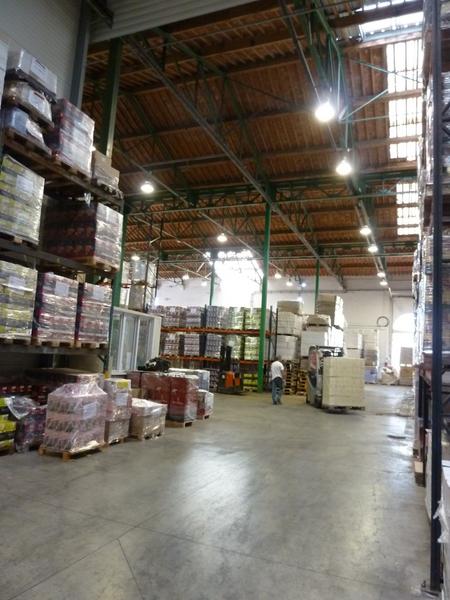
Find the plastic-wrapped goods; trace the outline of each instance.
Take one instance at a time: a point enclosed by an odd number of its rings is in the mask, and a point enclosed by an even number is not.
[[[208,390],[210,383],[210,371],[205,369],[199,369],[177,368],[169,368],[169,374],[193,375],[198,377],[198,385],[199,389],[203,389]]]
[[[44,434],[46,415],[46,406],[41,406],[30,398],[25,396],[13,396],[6,399],[10,411],[12,415],[17,421],[15,435],[15,447],[17,452],[22,452],[38,446],[42,443]]]
[[[38,146],[42,150],[50,155],[50,150],[45,143],[42,131],[39,125],[23,110],[14,106],[13,108],[5,108],[1,110],[1,125],[3,129],[9,129],[28,139]]]
[[[105,443],[110,444],[113,442],[121,440],[129,436],[130,421],[129,417],[125,419],[113,420],[106,420],[105,425],[105,437],[104,439]]]
[[[0,414],[0,450],[12,449],[14,446],[14,442],[16,426],[16,422],[8,420],[7,418],[3,418]],[[2,399],[0,397],[0,404]]]
[[[45,180],[41,177],[12,158],[8,155],[4,155],[1,162],[0,171],[0,231],[7,234],[38,244],[44,186]]]
[[[203,389],[199,389],[197,393],[198,395],[197,418],[202,418],[206,416],[211,415],[213,411],[214,401],[214,394],[211,392]]]
[[[65,99],[60,99],[52,106],[53,120],[55,124],[55,129],[46,135],[46,142],[56,156],[62,161],[79,170],[90,177],[91,175],[91,167],[92,151],[95,123],[91,118],[75,106]]]
[[[222,329],[227,328],[228,322],[228,308],[220,306],[211,306],[206,306],[206,327],[211,328]]]
[[[203,319],[204,307],[196,306],[186,307],[185,314],[185,326],[188,328],[198,328],[202,326]]]
[[[32,117],[48,125],[52,125],[52,117],[51,104],[43,93],[37,91],[31,87],[29,83],[22,81],[10,81],[5,84],[3,99],[3,104],[12,103],[18,104],[22,108],[31,114]]]
[[[51,391],[67,383],[95,383],[101,387],[103,387],[104,376],[100,373],[89,372],[70,368],[63,368],[38,368],[27,371],[27,379],[31,381],[33,385],[36,384],[44,384],[51,389]]]
[[[303,302],[297,301],[292,301],[286,300],[288,301],[277,301],[277,307],[278,311],[287,312],[292,313],[298,315],[303,315]]]
[[[259,330],[261,321],[261,309],[257,308],[245,308],[244,326],[246,330]],[[266,312],[266,322],[267,320],[267,314]]]
[[[184,356],[200,356],[200,334],[194,333],[189,334],[187,332],[184,336]]]
[[[161,354],[169,356],[176,356],[180,354],[180,344],[181,336],[176,333],[170,333],[161,335]]]
[[[38,279],[32,337],[40,341],[62,341],[73,342],[75,337],[75,327],[77,312],[78,288],[78,282],[52,273],[40,273]]]
[[[145,397],[154,401],[155,402],[168,405],[170,401],[171,379],[167,374],[159,372],[143,372],[141,376],[141,383],[140,387],[143,391]]]
[[[207,334],[206,337],[205,352],[205,356],[215,358],[220,358],[221,349],[222,343],[222,336],[215,334]]]
[[[282,335],[291,335],[300,336],[302,332],[303,321],[301,316],[297,315],[293,313],[278,310],[276,326],[277,330],[277,334]]]
[[[80,284],[78,299],[78,305],[75,334],[75,339],[80,342],[103,343],[107,343],[109,334],[109,326],[112,296],[112,292],[111,288],[88,283]]]
[[[106,415],[107,421],[118,421],[131,418],[132,397],[131,390],[131,383],[130,379],[112,378],[109,379],[105,379],[103,389],[108,395],[106,411]]]
[[[53,202],[46,211],[44,244],[47,251],[57,255],[75,260],[97,263],[116,270],[120,267],[123,215],[101,203],[92,202],[88,204],[84,202]]]
[[[322,405],[328,407],[364,407],[364,384],[365,368],[363,359],[356,359],[340,357],[325,357],[323,360],[323,392]]]
[[[114,189],[119,189],[119,182],[120,172],[112,166],[111,158],[101,153],[97,149],[92,154],[92,180],[98,185],[105,185]]]
[[[186,422],[195,420],[197,412],[198,376],[186,375],[188,376],[171,376],[171,392],[169,406],[167,415],[170,420]]]
[[[10,339],[19,338],[25,339],[31,337],[35,294],[36,288],[37,272],[32,269],[4,261],[0,261],[0,338],[6,338]]]
[[[7,73],[10,78],[16,78],[23,79],[30,82],[39,89],[47,93],[52,98],[56,98],[57,88],[57,76],[52,72],[36,58],[23,49],[9,52],[7,64]]]
[[[258,360],[259,356],[259,337],[253,336],[244,336],[244,359],[249,360]]]
[[[343,299],[339,296],[331,294],[319,294],[317,303],[316,312],[319,314],[329,315],[333,326],[344,329],[345,325],[345,319],[343,311]]]
[[[162,314],[162,327],[184,327],[186,320],[186,309],[182,307],[176,306],[168,306],[164,307],[160,307]]]
[[[154,402],[149,400],[133,398],[132,403],[132,412],[130,424],[130,436],[141,439],[150,436],[163,434],[164,430],[164,425],[167,412],[167,405]]]
[[[227,335],[225,338],[225,342],[226,346],[231,346],[231,357],[235,359],[240,359],[242,355],[243,340],[242,336],[236,335]]]
[[[242,330],[244,327],[244,321],[245,309],[241,307],[230,307],[228,310],[228,322],[229,320],[228,327],[229,329]]]
[[[103,444],[104,440],[107,400],[107,395],[96,383],[84,383],[82,384],[66,384],[57,389],[48,396],[47,413],[43,445],[50,450],[58,451],[77,452],[96,447]]]

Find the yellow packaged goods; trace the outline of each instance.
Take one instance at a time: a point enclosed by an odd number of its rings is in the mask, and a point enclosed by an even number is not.
[[[30,338],[32,328],[34,304],[36,290],[37,272],[32,269],[4,261],[0,261],[0,338]]]
[[[13,447],[14,442],[14,438],[16,427],[16,422],[0,418],[0,450],[8,449]]]
[[[1,162],[0,171],[0,232],[29,241],[36,244],[39,242],[39,234],[44,184],[44,179],[19,163],[8,155],[4,155]]]

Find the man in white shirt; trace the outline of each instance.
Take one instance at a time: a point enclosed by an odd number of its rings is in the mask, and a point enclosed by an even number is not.
[[[281,398],[283,387],[284,371],[284,367],[279,358],[280,357],[276,357],[274,361],[272,362],[270,370],[270,376],[272,387],[272,399],[273,405],[281,405]]]

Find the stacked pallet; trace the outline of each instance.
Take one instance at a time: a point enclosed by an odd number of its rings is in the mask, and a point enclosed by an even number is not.
[[[285,385],[284,392],[285,395],[293,395],[297,394],[299,363],[292,361],[287,361],[285,365],[286,375]]]

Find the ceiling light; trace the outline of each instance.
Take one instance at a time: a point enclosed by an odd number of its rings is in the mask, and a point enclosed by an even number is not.
[[[222,232],[217,237],[217,241],[219,241],[221,243],[225,243],[227,240],[228,239],[226,235]]]
[[[277,279],[281,279],[282,277],[281,273],[277,271],[278,272],[275,272],[274,278]]]
[[[378,248],[376,244],[372,244],[368,246],[368,251],[371,253],[376,253],[378,250]]]
[[[334,107],[329,100],[320,103],[316,108],[314,113],[317,120],[321,122],[326,123],[332,120],[336,115],[336,111]]]
[[[381,281],[379,282],[381,286],[387,286],[388,284],[388,283],[384,278],[383,280],[379,280]]]
[[[292,283],[291,279],[288,279],[286,282],[286,286],[291,287],[293,286],[293,281]]]
[[[138,261],[140,260],[140,256],[136,254],[134,254],[131,256],[131,260],[134,261]]]
[[[364,236],[368,236],[372,233],[371,229],[368,225],[364,225],[360,230],[360,234]]]
[[[307,283],[304,281],[301,282],[301,287],[304,288],[308,287],[307,286]]]
[[[204,287],[208,286],[207,285],[207,281],[206,280],[202,280],[201,282],[201,286]]]
[[[189,275],[188,273],[184,273],[182,276],[182,280],[184,280],[185,281],[190,279]]]
[[[384,271],[379,271],[377,274],[377,275],[379,278],[383,278],[384,279],[386,275]]]
[[[155,188],[152,182],[148,181],[144,181],[141,185],[140,188],[142,192],[146,194],[150,194],[154,192]]]
[[[353,171],[353,167],[352,165],[346,157],[345,157],[337,164],[336,169],[336,173],[339,175],[344,177],[350,175]]]

